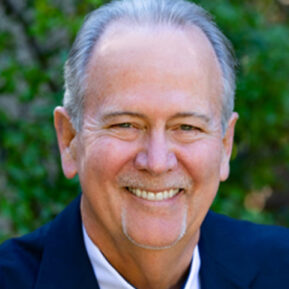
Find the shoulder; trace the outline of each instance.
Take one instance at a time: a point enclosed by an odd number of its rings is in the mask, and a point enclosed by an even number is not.
[[[226,237],[237,245],[247,250],[251,248],[256,252],[265,250],[269,250],[270,254],[274,248],[276,252],[289,249],[289,229],[280,226],[264,225],[257,224],[247,221],[238,220],[219,214],[209,212],[204,222],[203,230],[213,237],[218,238],[218,236]]]
[[[84,258],[87,262],[86,257],[83,253],[82,242],[82,233],[80,212],[79,208],[80,202],[80,196],[79,196],[49,223],[41,227],[35,231],[22,237],[9,240],[3,243],[0,247],[0,289],[21,289],[46,288],[48,279],[50,283],[54,277],[58,282],[62,277],[62,275],[71,264],[71,259]],[[45,287],[37,287],[42,275]],[[77,267],[76,272],[80,270],[84,271],[86,269]],[[49,288],[56,288],[51,285]],[[63,261],[66,257],[68,261]]]
[[[288,270],[289,266],[289,229],[278,226],[264,225],[256,224],[246,221],[240,221],[215,213],[209,212],[203,224],[201,232],[201,243],[207,254],[211,257],[217,260],[218,264],[222,264],[232,271],[239,272],[256,272],[253,288],[284,288],[284,284],[288,284],[289,280]]]
[[[0,288],[10,289],[15,289],[32,288],[36,278],[44,249],[44,245],[47,233],[50,226],[50,223],[29,234],[19,238],[15,238],[4,242],[0,247]]]

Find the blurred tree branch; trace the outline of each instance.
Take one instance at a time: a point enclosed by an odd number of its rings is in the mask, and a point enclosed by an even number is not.
[[[277,4],[279,7],[282,14],[287,18],[289,14],[289,0],[276,0]]]
[[[26,18],[24,13],[20,12],[10,0],[2,0],[2,4],[4,8],[5,14],[13,18],[20,26],[24,34],[24,36],[29,47],[29,49],[35,60],[39,65],[41,69],[45,70],[49,67],[48,66],[47,60],[50,58],[47,57],[48,53],[43,50],[38,43],[35,37],[30,33],[29,28],[31,24]],[[59,91],[59,87],[56,82],[52,81],[54,80],[50,78],[49,77],[48,82],[49,87],[52,92],[56,92]]]

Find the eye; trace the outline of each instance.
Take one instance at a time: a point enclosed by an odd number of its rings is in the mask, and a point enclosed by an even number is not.
[[[141,131],[139,123],[133,122],[124,122],[118,121],[120,122],[114,122],[107,126],[108,134],[109,136],[117,138],[124,141],[132,141],[136,139],[140,135],[142,131]]]
[[[132,124],[128,122],[123,122],[125,123],[119,123],[111,125],[112,128],[132,128],[133,126]]]
[[[180,124],[180,129],[183,131],[190,131],[199,130],[200,132],[200,129],[194,126],[186,124],[182,124],[181,126]]]

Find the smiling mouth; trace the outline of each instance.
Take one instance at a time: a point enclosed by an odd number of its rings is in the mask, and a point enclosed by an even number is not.
[[[163,191],[155,192],[147,191],[142,189],[129,187],[126,187],[127,190],[134,195],[140,198],[151,201],[160,201],[167,200],[174,197],[175,196],[183,190],[182,188],[165,190]]]

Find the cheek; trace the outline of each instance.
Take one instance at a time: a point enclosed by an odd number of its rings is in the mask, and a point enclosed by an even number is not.
[[[219,182],[220,176],[220,168],[222,153],[222,147],[220,142],[210,141],[205,141],[195,142],[185,149],[182,155],[183,163],[186,168],[193,179],[195,185],[200,184],[205,184],[204,179],[208,184],[212,179]]]
[[[132,157],[133,153],[131,153],[131,145],[122,141],[113,138],[105,137],[100,137],[91,142],[87,142],[83,145],[82,154],[80,157],[78,172],[82,190],[92,207],[92,210],[95,215],[99,216],[98,212],[102,212],[102,214],[108,218],[111,218],[113,214],[114,222],[119,216],[119,206],[121,206],[122,199],[120,195],[115,193],[119,188],[117,180],[117,177],[122,169],[129,163]]]
[[[220,178],[220,169],[222,146],[215,143],[207,142],[200,142],[192,144],[191,146],[182,157],[185,157],[183,163],[187,172],[190,176],[193,184],[191,193],[188,194],[189,213],[188,222],[188,227],[194,231],[196,227],[200,226],[203,219],[210,207],[216,195],[219,186]]]
[[[80,158],[80,162],[79,166],[80,170],[79,175],[83,172],[90,175],[95,179],[102,179],[102,183],[104,181],[103,177],[106,176],[105,179],[111,178],[117,174],[133,157],[133,147],[134,147],[131,143],[122,141],[114,138],[106,137],[100,137],[91,142],[83,146],[82,154]]]

